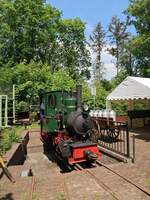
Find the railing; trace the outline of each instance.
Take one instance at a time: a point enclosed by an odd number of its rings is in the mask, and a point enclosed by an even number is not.
[[[97,117],[99,118],[93,117],[93,119],[95,126],[96,131],[97,129],[98,137],[98,142],[100,146],[105,148],[114,152],[122,155],[128,157],[130,157],[130,153],[129,136],[128,127],[127,123],[119,122],[114,122],[112,118],[103,118]]]

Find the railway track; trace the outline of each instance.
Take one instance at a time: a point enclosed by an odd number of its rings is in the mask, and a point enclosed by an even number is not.
[[[98,178],[95,173],[91,170],[89,166],[82,165],[80,164],[68,165],[60,159],[60,161],[64,167],[65,168],[70,171],[75,170],[79,171],[83,171],[84,172],[90,176],[95,179],[100,188],[101,186],[105,191],[111,195],[113,199],[120,200],[122,200],[122,196],[119,194],[106,184],[105,184],[103,180]],[[110,162],[107,161],[107,157],[104,161],[104,162],[98,160],[94,163],[96,164],[92,164],[92,168],[95,167],[102,167],[106,170],[107,170],[114,175],[115,175],[120,178],[126,183],[131,185],[138,190],[139,190],[143,193],[148,197],[150,197],[150,192],[140,185],[134,182],[130,179],[120,174],[109,166],[109,164],[112,164],[117,162],[113,160],[110,160]],[[69,200],[70,199],[68,190],[66,185],[64,182],[64,190],[66,194],[67,200]]]
[[[123,196],[116,191],[114,191],[114,188],[113,188],[105,182],[102,178],[98,177],[98,174],[93,170],[92,169],[100,167],[105,169],[107,171],[108,169],[110,176],[112,172],[113,175],[121,178],[119,179],[123,179],[123,181],[129,185],[132,185],[134,191],[139,190],[140,190],[140,192],[145,194],[148,197],[150,197],[150,193],[146,189],[129,179],[120,174],[112,168],[109,164],[113,164],[117,162],[117,161],[113,159],[109,159],[108,160],[107,155],[104,160],[100,161],[96,161],[96,163],[94,163],[91,169],[88,165],[86,166],[78,164],[72,165],[66,165],[66,164],[61,157],[53,152],[54,155],[53,156],[56,163],[57,159],[61,162],[61,164],[66,171],[64,169],[63,173],[61,173],[62,176],[61,181],[62,185],[62,189],[64,192],[64,198],[67,200],[73,199],[72,198],[72,194],[70,190],[70,187],[68,187],[68,183],[63,175],[65,175],[65,172],[71,172],[72,170],[76,170],[81,171],[84,173],[86,173],[87,178],[91,177],[92,180],[97,183],[98,188],[103,188],[106,192],[111,198],[111,199],[122,200],[124,196]],[[33,175],[31,185],[29,189],[29,200],[32,199],[30,200],[34,199],[35,195],[37,195],[38,189],[38,179],[35,175],[34,177]],[[38,146],[29,146],[28,149],[29,154],[36,153],[41,152],[41,145],[36,145]],[[149,198],[143,198],[144,200]],[[50,152],[49,152],[50,154],[52,153]],[[34,165],[33,168],[34,170]]]
[[[148,197],[146,198],[150,197],[150,192],[140,185],[132,181],[131,179],[127,178],[124,176],[120,174],[113,169],[109,166],[105,164],[100,161],[96,161],[96,164],[95,162],[94,166],[101,167],[102,167],[110,172],[114,175],[118,176],[119,178],[123,179],[123,181],[142,192],[143,193]],[[107,185],[100,179],[98,178],[94,172],[89,169],[87,169],[83,168],[80,164],[75,164],[75,169],[79,171],[82,171],[87,174],[94,178],[98,185],[101,187],[111,195],[114,199],[118,200],[122,200],[122,198],[115,190],[115,192]]]
[[[33,200],[34,196],[35,189],[36,185],[36,180],[34,176],[32,176],[32,182],[30,190],[29,199],[29,200]]]
[[[150,192],[140,185],[132,181],[131,179],[127,178],[124,176],[120,174],[110,167],[99,161],[96,161],[96,164],[99,166],[101,166],[115,174],[130,184],[137,188],[148,196],[150,197]]]
[[[75,166],[77,170],[79,170],[83,171],[89,175],[93,178],[94,178],[98,185],[101,187],[110,194],[113,198],[113,199],[120,200],[122,199],[120,198],[122,197],[118,196],[118,194],[114,194],[114,193],[111,189],[111,188],[106,185],[103,181],[98,178],[97,177],[95,174],[88,169],[84,169],[83,167],[78,164],[75,165]]]

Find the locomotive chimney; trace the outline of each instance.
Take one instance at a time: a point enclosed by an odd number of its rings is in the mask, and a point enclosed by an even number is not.
[[[81,85],[77,85],[76,87],[77,97],[77,109],[80,108],[81,108],[82,102],[82,86]]]

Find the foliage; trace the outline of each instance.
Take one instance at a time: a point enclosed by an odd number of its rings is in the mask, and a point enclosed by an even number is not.
[[[67,69],[60,69],[56,71],[52,72],[52,71],[48,65],[40,63],[31,62],[30,64],[21,63],[12,68],[2,69],[2,74],[8,73],[9,75],[9,85],[12,85],[12,81],[16,86],[16,90],[17,100],[18,104],[17,105],[17,110],[20,110],[27,107],[30,104],[38,104],[39,97],[39,93],[43,90],[47,91],[54,90],[61,90],[59,89],[66,90],[70,90],[75,86],[76,82],[76,81],[72,79]],[[6,87],[5,82],[6,81],[0,80],[0,85]]]
[[[90,77],[89,68],[90,64],[90,60],[89,53],[86,47],[86,41],[84,33],[85,25],[80,19],[81,18],[75,18],[74,20],[70,19],[68,19],[62,20],[62,22],[60,26],[60,33],[59,37],[60,47],[60,51],[58,55],[55,56],[57,56],[59,61],[59,65],[64,67],[68,69],[72,78],[77,79],[79,75],[85,76],[88,78]]]
[[[43,0],[18,0],[14,1],[10,0],[1,1],[0,6],[1,13],[0,20],[0,29],[2,30],[0,34],[0,47],[1,63],[7,63],[9,62],[12,66],[25,60],[28,64],[32,59],[39,60],[43,62],[48,60],[47,56],[51,54],[53,49],[52,48],[52,44],[56,42],[57,31],[58,23],[60,19],[60,12],[54,8],[50,5],[46,5]]]
[[[127,103],[123,101],[121,102],[113,102],[112,105],[112,109],[115,110],[116,114],[119,115],[127,115]]]
[[[82,87],[83,87],[82,91],[83,97],[82,98],[83,102],[89,106],[91,107],[89,108],[92,108],[93,102],[93,98],[91,94],[91,91],[87,84],[83,84]]]
[[[12,70],[11,70],[8,68],[5,67],[1,68],[0,66],[0,72],[1,70],[0,75],[0,94],[6,94],[10,93],[11,90],[12,92],[12,79],[11,81],[12,74]]]
[[[113,78],[111,82],[112,88],[110,89],[115,89],[127,76],[127,72],[123,70],[121,70],[116,77]]]
[[[136,101],[136,100],[132,103],[134,103],[134,110],[144,110],[148,109],[145,102],[142,100],[140,100]]]
[[[94,70],[93,68],[95,78],[98,82],[99,81],[103,79],[104,69],[103,65],[101,61],[101,56],[102,50],[104,46],[105,42],[104,41],[105,33],[102,26],[100,22],[98,22],[94,29],[93,33],[94,34],[90,36],[90,46],[93,51],[94,55],[96,56],[94,62]]]
[[[76,83],[76,81],[72,78],[71,77],[68,70],[66,69],[61,69],[59,70],[54,72],[52,76],[51,83],[51,88],[49,89],[54,90],[66,90],[68,91],[75,87]]]
[[[138,68],[138,74],[144,76],[149,76],[150,60],[150,53],[149,55],[150,49],[150,5],[150,1],[148,0],[132,0],[131,2],[130,0],[130,5],[128,9],[128,13],[131,17],[132,19],[132,23],[135,27],[137,32],[137,35],[133,38],[129,44],[129,46],[133,55],[136,57],[136,64]]]
[[[59,69],[63,67],[68,69],[70,74],[73,78],[78,78],[79,74],[88,77],[90,76],[89,71],[90,59],[89,54],[86,48],[86,42],[84,33],[85,25],[79,18],[73,20],[71,19],[62,20],[60,11],[55,8],[53,8],[50,4],[46,4],[44,0],[8,0],[0,2],[0,9],[1,13],[0,18],[0,65],[7,67],[12,67],[20,63],[29,64],[33,59],[36,63],[40,62],[45,65],[46,64],[51,66],[52,71]]]
[[[4,154],[6,151],[10,149],[13,143],[17,142],[17,143],[21,142],[21,138],[22,139],[18,132],[19,129],[20,130],[20,128],[18,129],[17,128],[13,128],[11,129],[6,129],[2,131],[0,137],[1,135],[0,144],[0,155]]]
[[[95,108],[98,109],[103,109],[105,108],[106,98],[107,94],[108,96],[108,91],[106,91],[106,90],[102,83],[97,82],[96,85],[96,91],[95,104]],[[94,96],[91,95],[91,91],[89,87],[86,85],[84,85],[83,90],[83,100],[86,104],[90,106],[91,109],[94,109]]]
[[[16,92],[18,96],[18,100],[21,101],[27,101],[28,103],[33,102],[35,103],[38,98],[39,94],[40,91],[44,89],[49,89],[51,85],[51,75],[50,71],[49,66],[45,65],[43,65],[40,63],[36,64],[38,63],[30,62],[32,63],[26,64],[22,63],[15,66],[12,70],[13,70],[12,77],[13,83],[16,84]]]
[[[42,89],[47,91],[63,89],[64,90],[71,90],[78,83],[83,84],[83,100],[92,108],[94,101],[90,89],[84,78],[90,78],[90,72],[89,68],[91,64],[89,52],[86,47],[87,45],[84,32],[85,28],[85,24],[80,18],[70,19],[62,19],[62,13],[44,0],[0,0],[0,64],[1,73],[0,80],[0,94],[4,93],[7,94],[12,90],[12,84],[16,84],[16,90],[18,102],[17,109],[21,110],[32,103],[37,105],[39,93]],[[94,66],[95,80],[97,93],[96,98],[96,107],[100,109],[105,108],[105,101],[107,94],[119,84],[128,75],[137,75],[150,77],[150,1],[148,0],[130,0],[126,21],[121,21],[118,17],[114,16],[109,25],[109,36],[110,48],[107,50],[116,58],[117,76],[109,82],[103,79],[103,65],[101,61],[101,53],[105,43],[105,32],[100,22],[97,23],[90,38],[90,46],[95,56]],[[137,35],[132,38],[128,32],[128,27],[130,23],[136,27]],[[123,103],[114,105],[118,112],[124,112],[125,106]]]
[[[129,42],[128,40],[127,44],[125,44],[123,52],[120,55],[119,62],[121,69],[121,71],[125,71],[127,75],[131,76],[135,76],[138,75],[138,68],[136,60],[136,58],[132,53],[132,51],[129,45],[127,45],[130,43],[131,39],[129,39]]]
[[[112,81],[109,81],[105,79],[104,78],[101,82],[102,87],[107,91],[109,91],[107,92],[111,91],[112,87]]]
[[[17,101],[15,107],[16,105],[16,112],[21,112],[28,111],[29,110],[29,106],[27,102],[24,101],[26,100],[22,101]]]
[[[114,56],[116,59],[116,61],[117,75],[121,66],[119,65],[121,64],[120,59],[121,56],[124,52],[124,46],[127,41],[128,37],[129,37],[129,33],[127,31],[127,27],[129,24],[129,20],[128,16],[125,22],[120,21],[119,17],[113,16],[111,21],[109,25],[109,29],[110,35],[107,37],[109,37],[111,49],[110,47],[108,50],[112,56]]]
[[[98,109],[105,109],[106,107],[106,98],[109,93],[109,92],[105,90],[105,89],[101,83],[97,83],[96,86],[96,92],[97,90],[96,95],[97,93],[95,101],[95,107]]]

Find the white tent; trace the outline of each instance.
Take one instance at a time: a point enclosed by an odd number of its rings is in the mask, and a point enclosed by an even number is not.
[[[127,101],[128,103],[128,109],[131,110],[132,110],[132,102],[135,100],[141,99],[150,102],[150,78],[144,78],[128,76],[123,82],[119,85],[107,96],[106,103],[106,107],[107,109],[111,109],[111,101],[121,101],[119,100]]]

